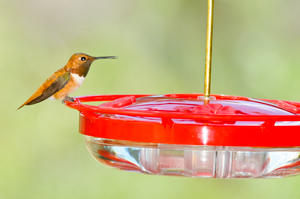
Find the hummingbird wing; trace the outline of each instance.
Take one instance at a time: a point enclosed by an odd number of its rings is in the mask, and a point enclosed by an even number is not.
[[[22,108],[25,105],[30,105],[38,103],[48,98],[60,90],[69,82],[70,78],[70,74],[69,72],[65,72],[64,69],[60,69],[50,76],[37,90],[25,103],[21,105],[18,109]]]

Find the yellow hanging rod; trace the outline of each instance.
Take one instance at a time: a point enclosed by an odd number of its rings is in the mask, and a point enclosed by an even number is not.
[[[213,29],[213,20],[214,0],[208,0],[208,7],[207,24],[206,43],[206,48],[205,67],[205,73],[204,92],[204,96],[206,101],[209,100],[211,87],[211,72],[212,54],[212,47]]]

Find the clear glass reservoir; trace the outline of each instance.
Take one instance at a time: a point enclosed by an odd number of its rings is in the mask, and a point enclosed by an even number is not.
[[[169,175],[195,177],[220,178],[270,178],[296,175],[300,173],[300,148],[262,148],[240,147],[212,146],[193,146],[181,145],[159,144],[145,144],[116,140],[111,140],[87,136],[85,136],[87,146],[92,156],[100,162],[112,167],[118,168],[123,170],[139,172],[149,174]]]

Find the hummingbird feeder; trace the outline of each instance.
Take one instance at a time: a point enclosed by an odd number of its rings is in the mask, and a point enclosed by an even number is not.
[[[281,177],[300,174],[300,103],[280,100],[261,100],[244,97],[220,95],[210,95],[210,91],[213,15],[214,0],[208,0],[207,39],[205,69],[205,85],[204,94],[187,94],[147,95],[106,95],[77,97],[74,102],[67,101],[66,105],[80,111],[80,133],[84,135],[90,153],[101,163],[124,170],[150,174],[184,176],[194,177],[229,178],[258,178]],[[88,105],[83,102],[99,102],[99,105]]]

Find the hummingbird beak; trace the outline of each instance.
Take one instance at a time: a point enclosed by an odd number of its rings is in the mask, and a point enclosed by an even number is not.
[[[94,60],[101,59],[115,59],[118,57],[114,56],[104,56],[102,57],[93,57]]]

